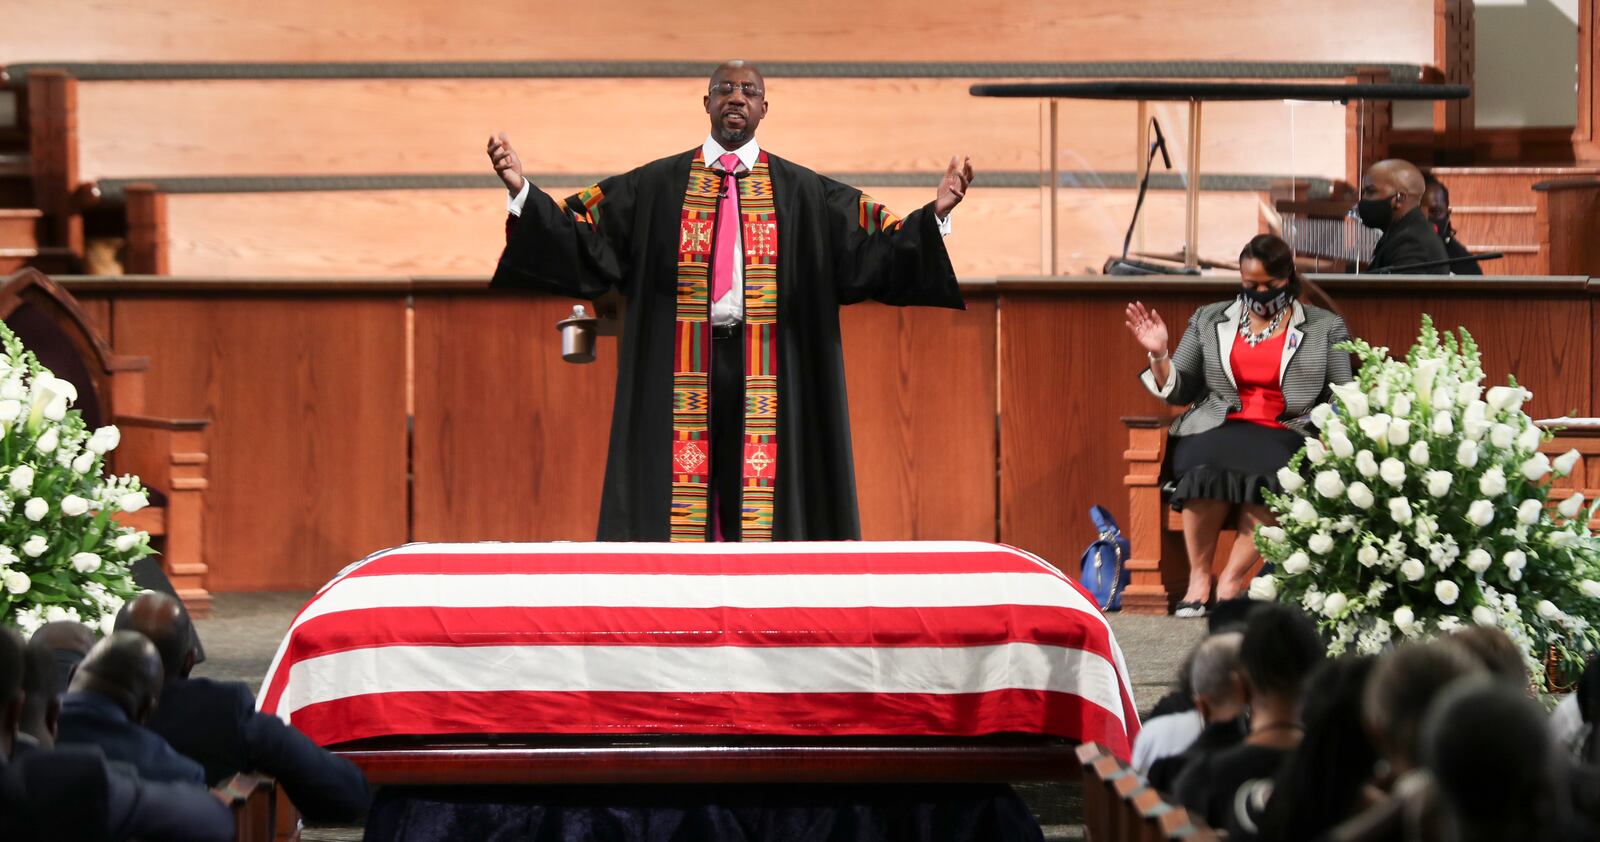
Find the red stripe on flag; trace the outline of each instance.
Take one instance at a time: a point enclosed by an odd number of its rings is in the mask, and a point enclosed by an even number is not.
[[[411,692],[367,694],[308,706],[294,713],[293,724],[321,745],[388,736],[467,734],[597,734],[758,735],[818,737],[861,736],[924,736],[969,737],[1003,733],[1041,734],[1101,743],[1123,758],[1129,755],[1132,739],[1114,714],[1075,695],[1031,690],[1001,690],[975,694],[758,693],[518,692]]]

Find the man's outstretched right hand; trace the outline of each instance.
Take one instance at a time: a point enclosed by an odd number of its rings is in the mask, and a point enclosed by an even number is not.
[[[525,183],[521,161],[503,132],[488,139],[487,153],[495,170],[513,197],[520,193]]]

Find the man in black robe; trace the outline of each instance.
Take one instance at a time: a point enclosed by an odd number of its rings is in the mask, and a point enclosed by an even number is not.
[[[1426,275],[1447,275],[1451,270],[1445,262],[1449,257],[1442,240],[1421,210],[1421,199],[1425,188],[1423,176],[1415,165],[1401,159],[1388,159],[1373,164],[1363,178],[1357,212],[1364,225],[1381,231],[1382,235],[1375,247],[1372,261],[1363,271]]]
[[[521,163],[504,135],[489,139],[488,155],[513,197],[506,246],[492,281],[494,288],[532,289],[592,299],[616,287],[628,298],[598,533],[600,539],[621,541],[746,539],[823,540],[860,538],[837,307],[870,299],[891,304],[965,308],[942,238],[972,176],[971,162],[952,159],[932,202],[901,220],[857,190],[759,149],[753,137],[768,108],[763,77],[753,65],[735,60],[717,67],[703,101],[712,132],[703,146],[643,165],[557,203],[523,178]],[[745,309],[761,302],[745,296],[742,274],[730,294],[710,302],[709,313],[686,306],[684,265],[697,237],[710,238],[701,188],[730,165],[722,186],[755,175],[771,180],[754,198],[766,197],[776,225],[744,219],[734,265],[747,274],[760,271],[745,249],[761,254],[764,232],[775,237],[775,320],[768,315],[770,356],[776,379],[775,466],[764,461],[770,451],[745,435],[764,392],[745,400],[748,330]],[[702,360],[703,393],[685,395],[680,379],[688,355]],[[684,486],[703,456],[710,460],[698,503],[685,502]],[[710,428],[704,451],[700,442],[682,431],[695,423]],[[765,495],[768,518],[763,526],[749,514]],[[709,364],[697,355],[709,336]],[[698,521],[683,515],[698,504]]]

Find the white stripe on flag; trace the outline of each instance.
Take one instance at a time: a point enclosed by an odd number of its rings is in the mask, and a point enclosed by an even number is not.
[[[279,713],[287,718],[304,706],[357,695],[393,692],[661,692],[664,701],[674,693],[977,693],[1014,688],[1075,694],[1111,713],[1126,726],[1116,670],[1105,658],[1085,650],[1025,643],[969,647],[826,647],[524,646],[390,646],[348,650],[295,663]]]
[[[721,576],[662,574],[407,574],[349,577],[326,591],[295,620],[294,628],[317,617],[350,610],[415,607],[420,608],[557,607],[761,608],[952,607],[988,605],[1055,606],[1086,613],[1100,621],[1098,611],[1071,585],[1055,576],[1029,573],[917,574],[813,574]]]
[[[562,542],[540,543],[486,542],[460,543],[413,543],[376,553],[370,559],[394,555],[431,554],[468,555],[478,554],[603,555],[799,555],[942,554],[949,553],[1022,555],[1013,548],[976,541],[823,541],[819,542],[676,542]]]

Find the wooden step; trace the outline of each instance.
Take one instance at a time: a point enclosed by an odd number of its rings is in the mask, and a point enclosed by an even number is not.
[[[42,212],[36,209],[0,209],[0,248],[35,248],[38,244],[38,223],[42,216]]]
[[[0,152],[0,178],[31,178],[32,172],[31,156],[26,153],[6,153]]]
[[[1452,212],[1461,207],[1530,207],[1534,204],[1532,190],[1534,184],[1549,180],[1600,175],[1600,167],[1588,166],[1570,166],[1566,167],[1496,167],[1434,168],[1433,172],[1449,189]]]

